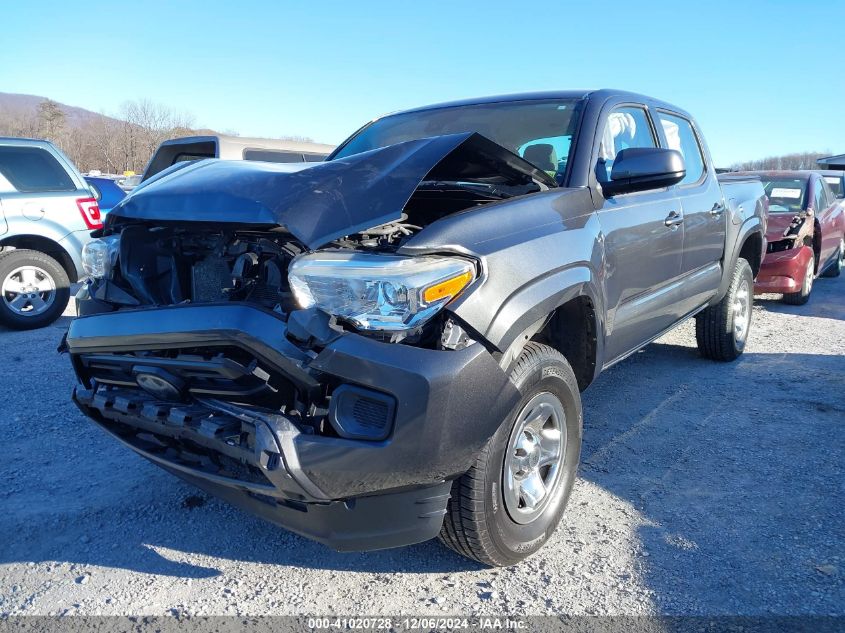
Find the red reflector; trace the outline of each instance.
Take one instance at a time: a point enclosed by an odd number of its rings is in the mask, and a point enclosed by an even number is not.
[[[103,228],[103,224],[99,207],[95,198],[81,198],[76,200],[76,203],[88,229],[93,230]]]

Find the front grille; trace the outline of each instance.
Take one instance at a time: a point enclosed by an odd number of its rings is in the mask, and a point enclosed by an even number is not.
[[[772,242],[768,242],[767,249],[767,253],[781,252],[783,251],[790,250],[794,245],[794,240],[790,239],[785,239]]]
[[[183,405],[159,401],[143,392],[102,386],[94,390],[77,389],[75,399],[83,407],[97,412],[98,418],[114,425],[110,428],[131,446],[176,465],[186,467],[192,470],[249,483],[272,490],[273,485],[266,475],[278,470],[283,461],[274,447],[258,446],[256,425],[248,420],[230,416],[200,404]]]
[[[264,368],[258,359],[242,349],[233,347],[213,347],[200,349],[180,349],[118,353],[83,353],[78,355],[77,359],[82,377],[101,385],[129,388],[137,388],[136,376],[139,372],[158,371],[166,378],[170,377],[183,388],[183,396],[207,397],[236,402],[244,402],[277,409],[290,405],[295,399],[295,389],[290,381],[274,372]]]

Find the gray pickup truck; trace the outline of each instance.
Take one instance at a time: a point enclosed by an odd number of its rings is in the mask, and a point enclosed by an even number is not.
[[[15,329],[37,328],[50,324],[62,314],[70,298],[70,285],[84,275],[81,263],[81,253],[93,230],[103,228],[98,203],[88,185],[68,158],[52,144],[43,140],[15,138],[0,138],[0,294],[0,323]]]
[[[258,515],[342,551],[400,546],[436,537],[463,555],[491,565],[512,565],[543,546],[561,518],[576,475],[582,436],[581,392],[605,369],[692,316],[703,357],[728,362],[743,352],[750,328],[754,278],[765,250],[767,203],[759,179],[717,177],[698,127],[685,111],[641,95],[604,90],[595,92],[556,92],[472,100],[411,110],[377,119],[356,132],[323,163],[304,167],[207,160],[173,166],[151,178],[110,212],[105,227],[87,250],[93,277],[77,296],[80,316],[71,323],[65,344],[80,382],[72,397],[83,412],[129,447],[171,473]]]

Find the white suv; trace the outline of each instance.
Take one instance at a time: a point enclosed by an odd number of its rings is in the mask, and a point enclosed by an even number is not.
[[[98,204],[87,184],[69,159],[48,141],[0,137],[0,323],[15,329],[32,329],[50,324],[62,314],[70,298],[70,285],[84,275],[81,263],[81,249],[90,239],[90,232],[103,227]]]

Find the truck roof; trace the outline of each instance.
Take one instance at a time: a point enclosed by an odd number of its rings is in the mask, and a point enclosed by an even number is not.
[[[579,99],[590,98],[605,99],[618,96],[630,97],[631,101],[635,103],[645,103],[675,111],[682,114],[689,116],[686,111],[671,104],[645,95],[622,90],[610,89],[586,90],[577,90],[539,91],[534,92],[518,93],[472,98],[439,103],[389,113],[377,118],[386,116],[461,106],[536,100],[571,99]]]

